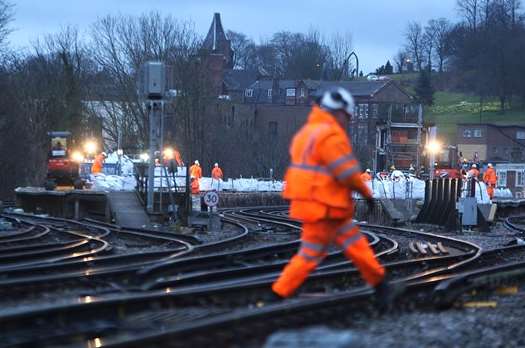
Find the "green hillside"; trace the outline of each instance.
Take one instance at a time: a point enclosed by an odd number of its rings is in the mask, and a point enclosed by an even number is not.
[[[480,114],[479,98],[459,93],[443,92],[436,92],[434,96],[434,106],[426,109],[425,114],[425,121],[435,123],[438,128],[438,136],[448,143],[454,143],[456,135],[456,127],[458,123],[489,123],[505,125],[525,125],[525,110],[508,110],[504,114],[499,111],[499,103],[496,99],[484,102],[483,107]]]

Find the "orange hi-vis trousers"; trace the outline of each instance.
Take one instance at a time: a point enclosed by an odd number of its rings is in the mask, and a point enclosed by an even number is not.
[[[327,250],[330,245],[335,242],[344,250],[345,256],[351,260],[355,266],[360,272],[365,281],[371,286],[375,286],[383,280],[385,273],[384,269],[377,260],[373,251],[369,246],[367,238],[361,234],[358,226],[350,218],[346,220],[324,220],[313,223],[304,223],[302,229],[301,242],[301,246],[297,254],[294,255],[272,287],[273,291],[281,297],[290,297],[301,285],[312,271],[317,267],[327,254]]]
[[[495,185],[493,184],[487,183],[486,185],[487,189],[487,193],[490,199],[492,200],[494,196],[495,190]]]

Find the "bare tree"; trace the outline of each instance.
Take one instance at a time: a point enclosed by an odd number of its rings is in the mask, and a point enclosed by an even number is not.
[[[434,55],[435,43],[436,27],[435,20],[430,20],[426,26],[425,26],[422,40],[422,44],[423,48],[422,49],[424,53],[427,67],[430,72],[433,66],[432,61],[433,53]]]
[[[406,67],[407,61],[409,58],[409,54],[405,51],[407,50],[400,49],[394,57],[393,61],[396,67],[396,69],[398,73],[402,73],[405,67]]]
[[[254,45],[253,41],[250,39],[248,39],[246,35],[242,33],[229,30],[227,32],[227,36],[231,43],[232,48],[234,52],[234,59],[233,64],[234,68],[238,69],[242,69],[246,70],[249,66],[250,56],[252,52]]]
[[[137,91],[142,64],[149,60],[160,60],[170,66],[170,87],[178,92],[178,110],[182,110],[186,106],[191,108],[180,115],[181,119],[175,124],[185,129],[184,141],[188,143],[192,137],[196,136],[193,132],[198,131],[199,119],[198,106],[192,102],[186,103],[185,100],[192,97],[197,90],[191,85],[202,77],[203,73],[197,70],[203,67],[197,65],[197,53],[200,46],[200,39],[196,34],[191,24],[187,22],[180,22],[169,16],[163,17],[159,13],[153,12],[138,17],[124,16],[107,16],[99,20],[93,25],[91,35],[91,53],[100,69],[104,74],[103,85],[96,85],[92,92],[92,99],[97,101],[96,108],[104,114],[103,125],[105,133],[115,141],[117,136],[125,131],[133,134],[123,134],[127,137],[133,137],[140,146],[146,145],[148,137],[148,114]],[[124,125],[124,119],[130,123]]]
[[[9,34],[10,34],[12,30],[9,25],[13,17],[13,5],[9,2],[5,0],[0,0],[0,47],[4,42]]]
[[[521,7],[521,0],[503,0],[504,2],[504,6],[506,9],[510,18],[512,27],[514,28],[516,24],[519,20],[519,14],[518,12]]]
[[[342,34],[337,31],[330,39],[328,44],[330,61],[333,70],[336,75],[333,79],[338,79],[340,76],[343,80],[352,77],[352,73],[354,65],[349,56],[353,52],[352,37],[351,33]],[[355,76],[359,76],[359,72],[355,70]]]
[[[464,19],[472,31],[476,31],[478,26],[480,8],[481,4],[481,0],[457,0],[457,6],[461,15],[465,18]],[[488,2],[491,0],[486,0],[484,1]]]
[[[436,57],[438,61],[438,67],[440,74],[444,69],[444,63],[448,53],[448,38],[453,26],[451,24],[446,18],[438,18],[440,19],[430,20],[428,26],[429,30],[432,34],[431,38],[433,42],[434,52]]]
[[[34,55],[39,62],[52,66],[46,79],[48,85],[47,90],[55,91],[57,99],[62,101],[62,110],[55,116],[58,117],[59,126],[72,132],[73,138],[79,141],[87,135],[93,135],[95,125],[89,123],[85,121],[84,105],[82,101],[85,95],[85,85],[92,68],[89,61],[84,43],[81,42],[77,28],[72,27],[66,27],[56,34],[46,36],[42,39],[37,40],[33,45]]]
[[[411,54],[413,60],[414,60],[419,71],[422,69],[423,57],[424,53],[423,51],[424,45],[423,41],[424,41],[423,35],[424,36],[423,30],[420,24],[416,22],[410,22],[405,35],[407,40],[406,50]]]

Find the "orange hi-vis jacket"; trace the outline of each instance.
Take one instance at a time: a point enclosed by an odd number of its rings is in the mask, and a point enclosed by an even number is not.
[[[174,157],[176,162],[178,166],[183,166],[184,164],[182,158],[182,157],[179,151],[175,150],[174,151]]]
[[[496,185],[497,181],[497,177],[496,172],[494,168],[488,168],[485,172],[483,176],[483,182],[487,183],[485,184]]]
[[[478,179],[480,173],[478,169],[474,168],[471,168],[468,172],[468,174],[472,177],[476,179]]]
[[[217,180],[222,179],[223,179],[223,173],[220,167],[215,167],[212,169],[211,176],[212,178]]]
[[[198,179],[202,178],[202,170],[200,166],[195,164],[190,167],[190,176],[192,176]]]
[[[372,179],[371,175],[367,172],[365,172],[361,174],[361,179],[366,182],[367,181],[371,181]]]
[[[92,166],[91,168],[91,172],[94,174],[102,172],[104,157],[102,154],[97,154],[99,155],[96,155]]]
[[[290,149],[291,163],[285,175],[286,186],[282,196],[291,201],[290,210],[290,217],[307,222],[313,222],[325,219],[343,219],[353,213],[352,191],[358,191],[364,198],[371,198],[372,194],[367,186],[361,178],[361,170],[358,162],[352,151],[350,140],[347,134],[332,115],[318,106],[314,106],[306,123],[295,136]]]

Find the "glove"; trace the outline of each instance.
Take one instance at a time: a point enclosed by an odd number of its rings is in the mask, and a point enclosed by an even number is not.
[[[373,211],[375,207],[375,203],[373,199],[374,198],[368,198],[367,200],[367,204],[369,212],[372,212]]]

